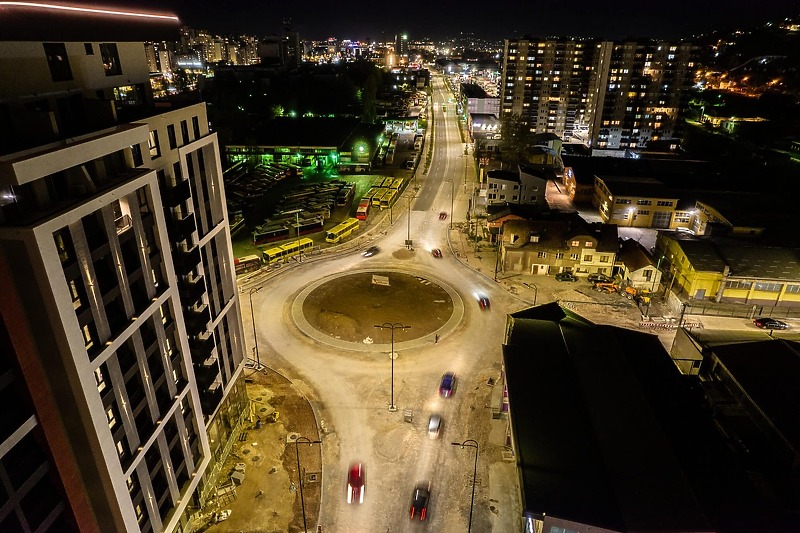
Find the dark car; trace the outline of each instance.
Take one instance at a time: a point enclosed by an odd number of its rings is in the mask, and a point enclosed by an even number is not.
[[[379,252],[379,248],[376,246],[372,246],[368,248],[362,253],[363,257],[371,257],[375,255]]]
[[[490,308],[490,302],[488,297],[484,295],[479,295],[478,298],[479,307],[483,310],[489,310]]]
[[[567,281],[572,282],[577,281],[577,277],[571,272],[562,272],[555,275],[555,279],[560,282],[564,282]]]
[[[611,283],[614,279],[602,273],[591,273],[587,278],[588,281],[593,284],[596,283]]]
[[[350,467],[348,475],[347,488],[347,504],[356,503],[360,504],[363,503],[365,489],[365,469],[362,463],[353,463]]]
[[[434,248],[431,252],[434,258],[440,258],[442,257],[442,253],[440,249],[436,248]]]
[[[420,520],[425,520],[430,497],[431,482],[420,482],[415,487],[412,496],[412,500],[410,508],[410,518],[419,517]]]
[[[440,396],[445,397],[449,397],[454,394],[456,383],[456,375],[452,372],[447,372],[442,376],[439,391]]]
[[[788,324],[779,320],[767,317],[761,317],[753,320],[754,325],[759,328],[766,329],[776,329],[781,330],[788,329]]]

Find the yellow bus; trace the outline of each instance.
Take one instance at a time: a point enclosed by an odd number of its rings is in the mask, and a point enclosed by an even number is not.
[[[357,218],[348,218],[326,232],[326,242],[333,243],[337,243],[358,229],[359,221]]]
[[[387,208],[391,206],[394,201],[396,194],[397,196],[398,190],[396,189],[388,189],[384,195],[381,200],[380,204],[381,208]]]
[[[390,188],[394,180],[394,178],[390,177],[384,177],[380,186],[383,188]]]
[[[392,189],[397,189],[397,190],[401,189],[403,184],[404,180],[403,178],[395,178],[392,183],[390,187]]]
[[[388,189],[382,188],[376,190],[376,192],[371,201],[373,207],[380,207],[382,199]]]
[[[269,249],[263,252],[263,258],[265,263],[269,265],[285,261],[290,258],[312,248],[314,244],[312,239],[306,238],[301,238],[301,239],[294,241],[275,247]]]

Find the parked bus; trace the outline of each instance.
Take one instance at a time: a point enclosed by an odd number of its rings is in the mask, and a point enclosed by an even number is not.
[[[385,159],[385,164],[389,165],[393,164],[395,152],[395,149],[392,147],[387,151]]]
[[[347,206],[352,200],[354,196],[355,191],[355,187],[352,185],[347,185],[341,189],[336,199],[336,206]]]
[[[358,207],[356,214],[356,218],[359,220],[367,220],[371,205],[371,200],[362,200]]]
[[[390,177],[384,177],[380,185],[381,188],[390,188],[394,180],[394,178]]]
[[[256,228],[252,235],[252,241],[254,245],[259,245],[278,240],[289,238],[289,229],[288,225],[278,224]]]
[[[404,180],[403,178],[395,178],[391,186],[391,189],[397,189],[397,190],[401,189],[403,184]]]
[[[371,202],[373,207],[380,207],[382,199],[388,189],[382,188],[378,188],[380,189],[377,189],[375,194],[372,198]]]
[[[261,258],[257,255],[249,255],[239,258],[235,258],[234,262],[235,266],[235,272],[237,276],[243,274],[258,271],[261,267]]]
[[[265,263],[269,265],[277,263],[283,262],[292,257],[312,248],[314,244],[312,240],[308,238],[301,238],[301,239],[284,244],[264,251],[262,255]]]
[[[358,229],[359,221],[357,218],[347,218],[342,222],[326,232],[326,242],[333,243],[338,243],[344,238],[345,238]]]
[[[393,203],[398,191],[397,189],[388,189],[384,195],[381,199],[381,208],[386,208],[390,207]]]

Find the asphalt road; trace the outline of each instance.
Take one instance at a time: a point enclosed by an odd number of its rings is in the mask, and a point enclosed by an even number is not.
[[[418,176],[419,187],[410,209],[394,209],[393,225],[371,224],[371,237],[360,240],[359,248],[323,254],[263,282],[264,289],[252,295],[261,360],[291,379],[310,400],[322,429],[323,483],[320,522],[326,532],[464,531],[467,527],[472,486],[474,449],[451,446],[452,441],[476,440],[480,447],[472,530],[507,532],[517,529],[520,514],[512,463],[502,463],[504,421],[491,420],[492,398],[500,376],[500,352],[506,314],[525,306],[495,283],[462,264],[454,256],[447,241],[454,206],[459,221],[466,220],[466,199],[459,187],[465,176],[466,161],[451,102],[445,118],[441,103],[447,100],[441,79],[434,76],[434,153],[429,172]],[[389,359],[390,346],[377,331],[374,344],[354,342],[299,328],[295,317],[304,289],[325,280],[335,283],[347,283],[345,274],[393,269],[433,281],[453,291],[454,306],[460,313],[434,334],[407,341],[402,330],[395,330],[395,360]],[[366,500],[360,506],[348,505],[344,497],[348,466],[358,460],[367,468]],[[425,522],[411,521],[408,515],[413,487],[420,480],[432,481],[429,515]],[[456,371],[459,386],[451,398],[441,398],[438,393],[439,380],[445,371]],[[444,426],[438,439],[429,439],[426,426],[431,413],[441,414]],[[393,304],[412,307],[402,312],[414,329],[414,297]],[[475,297],[480,293],[490,296],[492,309],[482,312]],[[364,259],[358,250],[377,244],[382,252]],[[347,320],[371,321],[371,315],[362,311]],[[360,302],[368,295],[350,290],[352,302]],[[445,257],[436,259],[428,252],[432,248],[442,248]],[[404,421],[404,410],[413,411],[412,422]],[[388,410],[393,395],[398,411]],[[424,153],[418,172],[426,170]],[[409,235],[413,242],[412,251],[405,246]],[[438,219],[441,211],[448,213],[447,220]],[[382,308],[380,317],[392,316]]]

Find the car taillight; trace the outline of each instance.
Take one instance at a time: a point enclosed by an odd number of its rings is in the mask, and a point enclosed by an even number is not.
[[[425,520],[426,514],[426,508],[421,509],[420,520]]]
[[[410,510],[410,518],[414,518],[415,514],[415,508],[412,506]]]

